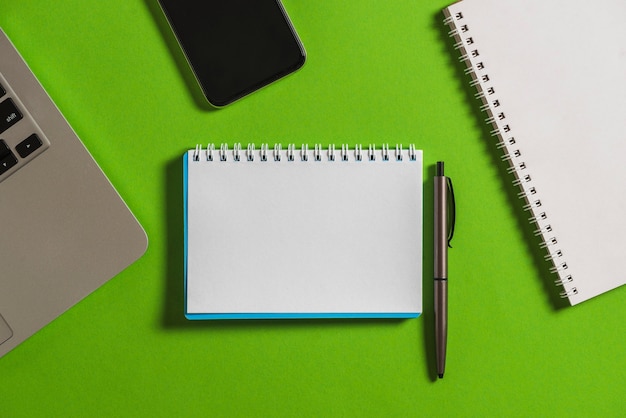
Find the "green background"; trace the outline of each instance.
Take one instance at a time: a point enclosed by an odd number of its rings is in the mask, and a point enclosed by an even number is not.
[[[84,1],[0,0],[0,24],[145,228],[151,243],[143,258],[0,360],[0,416],[209,416],[226,417],[359,416],[619,416],[624,412],[626,368],[624,321],[626,288],[621,288],[572,308],[559,308],[547,270],[498,156],[469,97],[440,20],[447,1],[283,1],[308,52],[307,64],[296,73],[224,109],[212,110],[203,104],[154,0]],[[181,155],[198,142],[363,144],[414,143],[424,151],[424,316],[406,321],[368,320],[189,322],[183,318]],[[455,183],[458,213],[456,234],[450,254],[450,328],[446,378],[435,380],[432,302],[432,178],[435,161],[442,159]]]

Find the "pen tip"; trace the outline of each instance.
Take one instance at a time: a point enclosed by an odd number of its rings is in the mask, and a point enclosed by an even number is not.
[[[439,379],[440,378],[443,378],[444,374],[442,373],[438,374]]]

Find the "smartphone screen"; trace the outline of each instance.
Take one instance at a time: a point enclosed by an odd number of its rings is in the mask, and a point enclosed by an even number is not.
[[[207,100],[213,105],[219,107],[226,105],[298,69],[304,64],[305,54],[304,49],[292,25],[279,0],[158,0]]]

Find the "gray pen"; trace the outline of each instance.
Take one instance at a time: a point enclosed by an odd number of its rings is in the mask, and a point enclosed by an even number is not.
[[[437,371],[439,378],[443,378],[445,369],[447,342],[448,314],[448,247],[454,231],[455,204],[451,180],[444,175],[444,162],[437,162],[436,173],[434,180],[434,300]]]

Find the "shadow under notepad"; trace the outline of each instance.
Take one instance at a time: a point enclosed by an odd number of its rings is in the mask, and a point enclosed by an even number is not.
[[[168,164],[166,168],[166,190],[165,203],[167,218],[165,256],[167,264],[165,282],[165,301],[163,323],[164,327],[177,327],[186,325],[189,321],[184,317],[184,231],[183,188],[183,151],[181,156]]]

